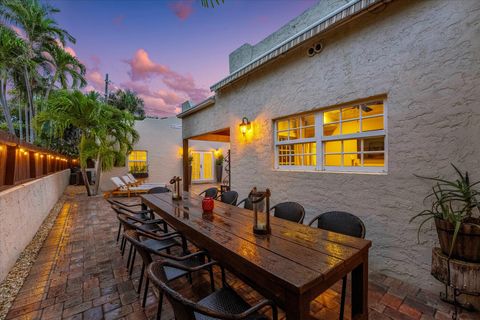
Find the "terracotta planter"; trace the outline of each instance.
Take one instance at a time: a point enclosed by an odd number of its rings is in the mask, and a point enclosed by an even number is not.
[[[480,262],[480,226],[466,222],[461,224],[452,252],[452,258],[472,262]],[[435,218],[435,223],[442,252],[447,255],[450,253],[450,250],[455,228],[454,224],[442,219]]]

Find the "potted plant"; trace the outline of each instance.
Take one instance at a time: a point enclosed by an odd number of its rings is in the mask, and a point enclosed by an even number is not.
[[[131,168],[131,173],[135,178],[140,179],[148,178],[148,166],[146,165],[136,165]]]
[[[193,155],[190,153],[188,157],[188,183],[192,184],[192,167],[193,159]]]
[[[434,219],[442,252],[452,258],[473,262],[480,262],[480,206],[478,198],[479,194],[476,188],[480,181],[472,183],[469,176],[468,172],[463,173],[456,167],[452,164],[458,177],[454,180],[449,180],[438,178],[417,176],[417,177],[430,180],[435,182],[432,188],[432,192],[426,196],[425,200],[431,200],[431,207],[423,211],[411,218],[410,222],[417,219],[423,219],[419,226],[418,233],[427,221]]]
[[[223,166],[224,158],[223,154],[219,154],[215,161],[216,167],[215,165],[216,175],[216,179],[217,183],[220,183],[222,180]]]

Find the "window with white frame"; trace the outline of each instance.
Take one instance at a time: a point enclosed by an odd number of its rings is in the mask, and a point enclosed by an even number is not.
[[[147,151],[143,150],[133,150],[128,156],[128,162],[129,172],[134,173],[147,173],[148,171],[148,162]]]
[[[327,109],[308,114],[297,115],[275,121],[275,167],[279,169],[301,170],[339,171],[386,172],[385,126],[386,120],[383,100],[367,103]]]

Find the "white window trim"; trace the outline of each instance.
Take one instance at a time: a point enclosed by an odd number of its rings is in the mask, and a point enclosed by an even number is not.
[[[281,171],[305,171],[347,173],[388,173],[388,139],[387,128],[388,108],[387,101],[383,99],[374,100],[354,105],[366,104],[381,100],[383,103],[383,112],[384,130],[369,131],[351,134],[345,134],[333,136],[323,136],[323,113],[333,110],[343,108],[341,107],[335,107],[318,110],[313,112],[315,119],[315,137],[291,140],[277,141],[277,123],[282,120],[302,116],[300,114],[274,120],[273,124],[274,128],[273,133],[274,145],[274,169]],[[323,159],[324,152],[323,142],[328,141],[369,138],[370,137],[384,137],[384,167],[366,166],[361,167],[355,166],[350,167],[340,166],[323,166]],[[294,144],[308,143],[311,142],[316,142],[316,166],[305,166],[279,165],[279,161],[278,146]],[[376,153],[362,151],[361,154],[372,153]],[[379,115],[373,115],[365,118],[372,118]],[[358,119],[362,119],[362,114],[361,112]]]

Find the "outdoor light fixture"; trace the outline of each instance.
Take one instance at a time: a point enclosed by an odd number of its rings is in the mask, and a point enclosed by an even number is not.
[[[242,119],[242,123],[240,125],[240,129],[241,133],[245,136],[248,130],[250,129],[251,125],[251,124],[247,117],[243,117]]]

